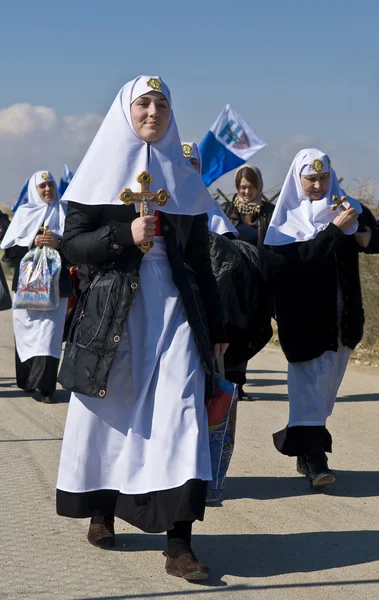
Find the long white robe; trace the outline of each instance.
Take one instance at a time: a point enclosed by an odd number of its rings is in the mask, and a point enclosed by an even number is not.
[[[13,323],[17,352],[21,361],[24,362],[30,358],[38,356],[49,356],[60,359],[61,355],[62,343],[67,305],[67,298],[60,299],[58,309],[50,311],[40,311],[25,309],[13,309]]]
[[[204,403],[205,374],[200,364],[200,359],[178,290],[173,281],[163,239],[155,237],[153,249],[143,257],[140,269],[140,286],[135,301],[130,310],[108,378],[107,395],[102,399],[73,393],[70,402],[62,447],[57,486],[59,490],[77,493],[103,489],[119,491],[124,494],[140,494],[179,487],[190,479],[212,480],[211,472],[207,416]]]
[[[288,388],[290,413],[288,426],[325,426],[327,418],[332,414],[337,394],[347,367],[351,351],[348,347],[343,346],[339,337],[337,352],[331,351],[324,352],[321,356],[311,360],[288,364]],[[337,318],[339,323],[341,322],[343,306],[342,290],[338,287],[337,298]]]

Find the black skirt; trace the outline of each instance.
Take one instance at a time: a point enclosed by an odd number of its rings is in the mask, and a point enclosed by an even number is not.
[[[288,456],[301,456],[314,449],[321,448],[326,452],[332,452],[332,436],[325,426],[295,426],[287,428],[273,434],[273,439],[276,449],[281,453]]]
[[[39,356],[33,357],[22,363],[16,349],[16,377],[17,385],[20,389],[27,390],[40,390],[43,395],[50,395],[54,393],[56,389],[58,369],[59,367],[59,359],[49,356]]]
[[[174,529],[174,523],[180,521],[188,521],[203,520],[205,508],[207,487],[208,482],[197,479],[191,479],[181,486],[176,488],[136,495],[127,495],[114,490],[102,490],[80,493],[74,493],[57,490],[57,513],[61,516],[76,518],[83,518],[97,516],[105,514],[113,515],[148,533],[160,533]]]

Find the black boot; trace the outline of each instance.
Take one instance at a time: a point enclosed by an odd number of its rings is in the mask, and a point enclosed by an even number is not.
[[[334,483],[336,479],[333,471],[328,468],[328,460],[325,451],[321,448],[316,448],[309,451],[305,454],[297,458],[297,472],[309,478],[312,488],[322,488],[329,484]]]
[[[89,543],[100,548],[112,548],[115,544],[114,515],[100,515],[91,518],[89,529],[87,536]]]

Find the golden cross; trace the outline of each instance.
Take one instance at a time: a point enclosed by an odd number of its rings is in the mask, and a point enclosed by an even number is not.
[[[340,199],[337,195],[333,195],[332,198],[332,202],[334,203],[331,208],[334,212],[335,211],[339,208],[342,208],[342,210],[348,210],[342,204],[348,200],[348,197],[346,196],[342,196]]]
[[[50,230],[48,225],[44,226],[42,226],[40,227],[40,231],[42,231],[42,233],[44,236],[50,233]]]
[[[141,186],[141,192],[134,192],[129,188],[125,188],[119,195],[120,200],[126,205],[128,206],[135,202],[140,202],[140,215],[141,217],[150,215],[150,203],[154,202],[158,204],[158,206],[164,206],[170,198],[169,194],[164,189],[160,189],[156,192],[150,192],[149,188],[154,178],[147,171],[143,171],[136,179]],[[146,242],[137,246],[144,253],[148,252],[153,246],[153,242]]]

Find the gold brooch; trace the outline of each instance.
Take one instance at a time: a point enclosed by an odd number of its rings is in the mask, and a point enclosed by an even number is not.
[[[42,172],[41,174],[41,178],[45,180],[45,181],[48,180],[49,176],[47,172]]]
[[[323,162],[319,159],[314,159],[314,160],[312,163],[311,167],[315,172],[320,173],[322,172],[323,168]]]
[[[158,91],[162,89],[162,85],[160,81],[156,78],[151,78],[147,81],[147,85],[153,89]]]
[[[182,146],[183,155],[187,157],[191,156],[193,152],[193,148],[188,144],[184,143]]]

